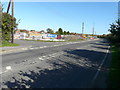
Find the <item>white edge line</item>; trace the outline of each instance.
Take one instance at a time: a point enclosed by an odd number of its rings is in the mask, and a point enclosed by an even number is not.
[[[106,54],[101,63],[99,67],[98,66],[98,70],[95,75],[93,79],[92,80],[91,86],[93,86],[95,82],[95,81],[98,76],[103,64],[104,64],[104,63],[109,52],[109,50],[110,46],[109,45],[106,53]]]

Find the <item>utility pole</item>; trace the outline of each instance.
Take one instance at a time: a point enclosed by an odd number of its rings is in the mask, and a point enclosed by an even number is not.
[[[11,31],[12,35],[12,39],[11,43],[14,43],[14,0],[12,0],[12,22],[13,20],[12,25],[12,33]]]
[[[11,43],[14,43],[14,0],[10,0],[8,5],[7,12],[8,14],[9,12],[9,11],[11,3],[12,3],[12,27],[11,34],[12,38]]]
[[[82,24],[82,35],[84,32],[84,21]]]
[[[94,24],[93,27],[92,33],[94,36]]]
[[[9,12],[10,7],[11,3],[11,0],[10,0],[8,5],[7,12],[8,14]]]
[[[1,45],[2,35],[2,5],[0,1],[0,43]]]
[[[96,31],[95,34],[96,36]]]

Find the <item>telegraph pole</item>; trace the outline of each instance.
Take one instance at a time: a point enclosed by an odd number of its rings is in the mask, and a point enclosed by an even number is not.
[[[2,5],[0,1],[0,43],[1,45],[2,35]]]
[[[93,29],[92,32],[94,36],[94,24],[93,26]]]
[[[84,21],[82,24],[82,35],[84,32]]]
[[[95,34],[96,36],[96,31]]]
[[[14,43],[14,0],[10,0],[12,1],[12,39],[11,43]]]
[[[8,5],[7,12],[8,14],[9,12],[10,7],[11,3],[11,0],[10,0]]]
[[[10,0],[8,5],[7,12],[8,14],[9,12],[9,11],[11,3],[12,3],[12,27],[11,34],[12,38],[11,43],[14,43],[14,0]]]

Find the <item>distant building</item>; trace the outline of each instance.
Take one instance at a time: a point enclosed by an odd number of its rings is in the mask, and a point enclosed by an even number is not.
[[[30,31],[26,30],[21,29],[23,30],[19,29],[15,32],[14,37],[14,39],[28,39],[39,40],[44,39],[57,38],[57,35],[53,34],[48,34],[44,32],[39,32],[34,30]]]
[[[16,32],[15,30],[14,39],[20,39],[20,30],[17,30]]]
[[[40,39],[42,36],[40,32],[34,31],[29,31],[28,36],[29,37],[33,39]]]
[[[15,39],[26,39],[28,36],[29,31],[25,30],[18,29],[15,33],[14,36]]]

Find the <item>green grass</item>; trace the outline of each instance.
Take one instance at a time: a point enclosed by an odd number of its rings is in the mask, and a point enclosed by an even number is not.
[[[6,41],[2,41],[0,45],[0,47],[4,47],[11,46],[9,47],[15,46],[19,46],[19,44],[11,43]]]
[[[20,39],[23,40],[30,41],[34,41],[47,42],[75,42],[83,40],[82,39],[72,40],[60,41],[55,41],[43,40],[32,40],[24,39]]]
[[[24,39],[20,39],[22,40],[31,41],[35,41],[46,42],[66,42],[64,41],[55,41],[43,40],[32,40]]]
[[[107,87],[112,88],[119,88],[120,90],[120,47],[113,45],[112,46],[112,51],[111,49],[112,55],[112,60],[110,69],[109,78],[109,86]]]

